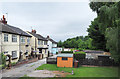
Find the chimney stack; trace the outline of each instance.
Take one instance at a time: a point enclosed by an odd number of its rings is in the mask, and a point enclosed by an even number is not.
[[[46,37],[49,38],[49,36]]]
[[[7,22],[5,17],[4,14],[1,22],[5,24],[7,24]]]
[[[37,33],[35,32],[37,31],[32,29],[32,33]]]

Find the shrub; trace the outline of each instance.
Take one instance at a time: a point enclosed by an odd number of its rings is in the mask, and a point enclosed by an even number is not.
[[[75,52],[74,55],[74,59],[80,61],[80,59],[85,59],[86,55],[85,52],[81,51],[82,52]]]
[[[76,52],[73,54],[85,54],[85,52],[81,51],[80,52]]]
[[[13,67],[16,63],[17,62],[12,62],[11,64]]]
[[[6,65],[6,56],[2,53],[0,53],[0,64]]]
[[[73,53],[73,51],[61,51],[61,53]]]
[[[78,48],[78,50],[83,51],[83,49],[82,48]]]

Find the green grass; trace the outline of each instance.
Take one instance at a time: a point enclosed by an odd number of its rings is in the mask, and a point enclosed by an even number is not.
[[[73,69],[74,72],[74,75],[67,75],[67,77],[118,77],[118,68],[116,67],[86,67],[72,68],[66,68],[58,67],[54,64],[43,64],[43,65],[38,67],[38,68],[35,69],[38,70],[49,70],[54,71],[55,70],[59,71],[63,71],[71,73]]]

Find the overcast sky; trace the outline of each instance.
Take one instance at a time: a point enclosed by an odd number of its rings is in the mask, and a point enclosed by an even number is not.
[[[89,8],[89,3],[88,1],[86,2],[16,2],[2,3],[1,7],[2,7],[1,11],[0,12],[0,16],[1,18],[3,14],[8,13],[8,16],[6,15],[7,20],[9,25],[14,25],[12,26],[18,27],[24,30],[25,31],[31,31],[31,29],[35,29],[37,32],[38,33],[45,37],[48,35],[56,41],[62,40],[62,41],[68,38],[73,38],[71,37],[79,36],[83,35],[84,36],[88,34],[87,31],[87,29],[91,23],[92,20],[97,16],[95,12],[91,12],[93,11]]]

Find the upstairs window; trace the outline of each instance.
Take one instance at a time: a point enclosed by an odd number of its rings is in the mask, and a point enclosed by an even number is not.
[[[25,37],[21,36],[21,43],[25,43]]]
[[[38,40],[38,45],[40,45],[40,40]]]
[[[17,35],[12,35],[12,42],[17,42]]]
[[[8,34],[4,34],[4,42],[8,42]]]
[[[30,38],[28,36],[27,41],[27,43],[30,44]]]
[[[44,45],[47,45],[47,41],[44,41]]]

